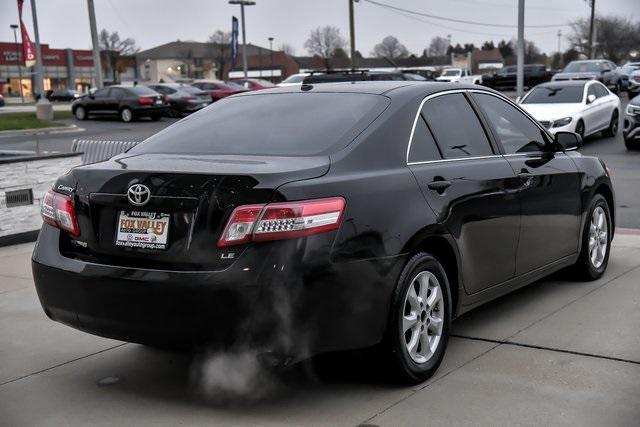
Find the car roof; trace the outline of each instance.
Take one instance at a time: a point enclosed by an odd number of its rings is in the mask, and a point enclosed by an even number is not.
[[[496,92],[488,88],[470,84],[449,83],[422,81],[397,80],[395,81],[361,81],[328,83],[310,84],[298,86],[289,86],[270,88],[257,91],[246,92],[234,96],[259,96],[276,93],[298,93],[302,92],[311,93],[359,93],[379,95],[393,95],[391,93],[403,88],[403,93],[408,92],[413,92],[427,96],[433,93],[447,90],[458,89],[478,89],[485,90],[489,92]]]
[[[564,80],[560,81],[553,81],[540,84],[537,86],[546,87],[569,87],[567,86],[584,87],[587,83],[591,83],[594,81],[576,80]]]

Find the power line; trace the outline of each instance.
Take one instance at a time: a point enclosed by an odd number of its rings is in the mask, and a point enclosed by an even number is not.
[[[517,25],[499,24],[492,24],[488,23],[464,20],[457,19],[428,14],[407,9],[372,0],[363,0],[366,2],[381,7],[402,12],[434,19],[457,23],[461,23],[465,24],[501,28],[517,28]],[[529,28],[554,28],[568,26],[568,24],[547,24],[543,25],[528,25]]]

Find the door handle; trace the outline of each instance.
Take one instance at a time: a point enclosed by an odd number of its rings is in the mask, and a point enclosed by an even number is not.
[[[451,187],[451,182],[447,180],[436,180],[438,181],[433,181],[427,184],[428,188],[435,191],[440,192],[444,192],[450,185]]]
[[[527,180],[532,179],[534,176],[535,175],[529,172],[523,171],[518,174],[518,176],[519,178],[526,181]]]

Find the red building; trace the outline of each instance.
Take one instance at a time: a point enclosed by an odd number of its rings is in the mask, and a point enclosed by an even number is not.
[[[83,92],[93,85],[94,72],[92,50],[57,49],[50,48],[48,44],[41,44],[43,60],[44,76],[43,82],[45,91],[57,88],[66,88],[73,89]],[[22,86],[24,96],[31,96],[33,92],[33,67],[29,68],[25,67],[22,58],[21,44],[0,42],[0,94],[12,96],[20,96],[20,86]]]

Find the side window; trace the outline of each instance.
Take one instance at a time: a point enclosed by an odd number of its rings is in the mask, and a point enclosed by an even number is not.
[[[416,124],[411,142],[408,158],[409,163],[437,160],[441,159],[440,153],[434,139],[423,118],[420,114],[417,119]]]
[[[491,155],[493,151],[478,118],[463,94],[457,93],[437,97],[426,102],[422,110],[422,114],[433,134],[443,157],[447,159]]]
[[[125,93],[122,89],[116,88],[112,88],[110,91],[109,96],[112,98],[121,99],[125,97]]]
[[[95,91],[92,95],[96,98],[106,98],[108,95],[109,88],[104,88],[104,89],[100,89]]]
[[[595,88],[596,95],[598,98],[607,96],[608,94],[609,96],[609,92],[602,84],[598,83],[595,83],[591,86]]]
[[[541,151],[547,140],[544,132],[519,110],[505,101],[491,95],[481,94],[474,94],[474,97],[483,111],[496,137],[504,148],[506,154],[511,154],[533,152]]]

